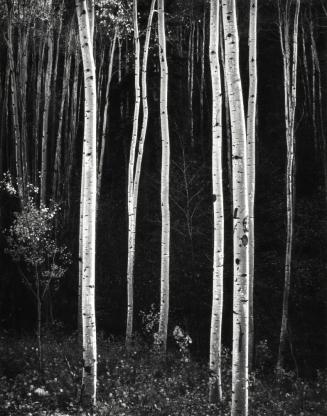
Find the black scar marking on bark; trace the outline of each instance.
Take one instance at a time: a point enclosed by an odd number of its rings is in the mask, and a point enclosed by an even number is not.
[[[244,234],[241,239],[242,243],[243,246],[246,247],[248,243],[248,237]]]
[[[240,259],[236,258],[235,262],[238,266],[240,263]]]

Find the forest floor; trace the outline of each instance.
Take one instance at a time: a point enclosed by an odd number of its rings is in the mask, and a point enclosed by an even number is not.
[[[28,337],[18,338],[1,333],[0,338],[0,416],[23,416],[110,415],[125,416],[158,415],[185,416],[230,415],[230,398],[231,384],[230,355],[225,351],[223,362],[223,386],[225,397],[220,409],[207,403],[208,392],[207,385],[208,372],[206,364],[184,359],[178,351],[168,355],[164,363],[148,348],[140,343],[128,357],[125,353],[123,343],[116,340],[98,339],[98,407],[93,412],[82,410],[78,402],[81,362],[76,337],[45,335],[43,341],[43,371],[39,371],[35,338]],[[327,415],[327,373],[318,373],[315,380],[305,381],[298,378],[291,372],[285,372],[277,383],[273,374],[266,371],[263,365],[256,375],[251,377],[250,414],[257,416],[271,415],[304,416],[310,415],[314,416]]]

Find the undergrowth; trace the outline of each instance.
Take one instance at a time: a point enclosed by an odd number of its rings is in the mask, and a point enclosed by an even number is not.
[[[130,355],[126,355],[123,343],[119,340],[99,338],[98,343],[98,406],[94,411],[82,409],[79,403],[79,398],[81,379],[81,359],[76,335],[69,337],[49,335],[44,335],[43,370],[39,372],[35,339],[30,337],[16,338],[3,333],[0,339],[0,416],[25,416],[106,415],[129,416],[155,415],[178,416],[230,415],[231,368],[230,355],[225,349],[223,359],[223,377],[224,401],[220,408],[208,404],[208,391],[207,386],[208,372],[206,362],[185,361],[180,352],[169,353],[164,362],[145,344],[138,342]],[[275,376],[260,369],[250,380],[250,414],[255,416],[274,415],[283,415],[318,416],[327,414],[326,395],[327,378],[325,373],[318,373],[315,380],[305,381],[298,378],[291,372],[283,372],[277,382]]]

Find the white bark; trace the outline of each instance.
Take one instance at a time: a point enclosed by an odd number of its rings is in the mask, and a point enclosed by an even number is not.
[[[212,178],[213,200],[214,249],[213,258],[213,282],[210,343],[210,358],[209,401],[212,403],[218,402],[222,400],[221,364],[221,340],[222,324],[223,302],[223,282],[224,260],[224,211],[223,188],[222,163],[222,98],[219,53],[219,3],[215,0],[211,0],[210,13],[210,35],[209,54],[211,74],[212,90]]]
[[[248,300],[249,284],[249,258],[248,241],[249,237],[248,222],[248,203],[246,133],[243,97],[239,61],[239,41],[235,0],[222,0],[225,47],[225,61],[230,113],[232,138],[233,194],[233,230],[234,274],[233,311],[233,347],[232,370],[232,416],[240,415],[244,416],[248,415],[248,348],[249,326],[249,304]]]
[[[96,388],[97,364],[95,308],[95,254],[96,210],[96,107],[96,77],[94,60],[93,55],[93,44],[91,34],[92,25],[90,23],[92,16],[89,16],[86,0],[76,0],[76,4],[78,20],[79,32],[82,55],[84,77],[85,99],[84,134],[83,149],[83,165],[84,171],[82,181],[83,186],[82,193],[82,225],[82,317],[83,339],[83,362],[82,393],[84,396],[84,400],[94,405],[96,404]]]
[[[254,212],[255,190],[255,170],[256,164],[255,155],[256,133],[256,117],[257,95],[257,0],[250,0],[249,44],[249,86],[248,103],[247,126],[247,149],[248,171],[248,183],[249,205],[249,369],[251,372],[253,361],[254,337],[253,293],[254,283],[254,251],[255,247],[254,234]]]
[[[135,100],[132,137],[129,157],[128,180],[128,253],[127,276],[127,311],[126,334],[126,347],[130,348],[132,337],[133,326],[134,304],[133,288],[134,280],[135,244],[135,237],[136,225],[134,207],[134,180],[135,160],[138,132],[141,95],[140,84],[140,45],[138,23],[137,0],[133,0],[133,7],[134,39],[134,54],[135,66],[134,70]]]
[[[133,173],[133,182],[131,185],[132,196],[131,216],[129,213],[129,234],[128,239],[129,243],[128,250],[128,305],[127,318],[126,343],[127,347],[130,347],[133,329],[133,318],[134,314],[133,305],[134,287],[133,289],[135,254],[136,232],[138,197],[139,186],[143,156],[144,144],[146,136],[148,120],[147,78],[147,67],[149,47],[152,23],[154,11],[154,7],[156,0],[152,0],[148,20],[146,32],[146,36],[143,49],[143,55],[141,73],[141,94],[138,98],[142,97],[143,114],[141,131],[138,143],[138,149],[136,159],[136,164],[134,159],[132,175]],[[135,159],[136,149],[133,149],[134,157]],[[137,145],[137,137],[133,144]],[[130,162],[130,168],[132,165],[131,160]],[[138,67],[138,76],[139,74],[139,65]]]
[[[160,312],[158,336],[160,344],[160,353],[166,354],[169,307],[169,276],[170,254],[170,217],[169,194],[170,151],[167,96],[168,94],[168,69],[166,51],[165,18],[164,5],[164,0],[158,0],[158,28],[159,48],[160,70],[160,112],[161,132],[162,150],[161,183],[161,212],[162,220],[161,243],[161,283],[160,306]]]

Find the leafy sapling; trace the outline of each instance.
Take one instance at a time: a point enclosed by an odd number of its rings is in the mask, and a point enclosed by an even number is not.
[[[42,303],[51,286],[56,291],[72,259],[68,250],[65,246],[59,244],[56,237],[56,220],[60,210],[58,205],[54,204],[49,208],[42,204],[39,206],[36,201],[38,193],[38,189],[32,185],[28,185],[28,195],[26,199],[23,203],[21,211],[14,213],[15,218],[9,229],[5,230],[5,234],[8,246],[6,251],[17,264],[18,272],[24,283],[34,296],[37,308],[37,327],[38,355],[40,368],[42,364],[42,348],[41,335],[42,313]],[[6,190],[14,189],[14,184],[6,184]]]

